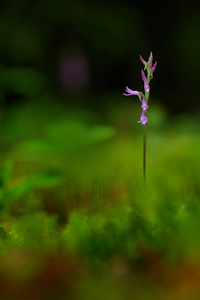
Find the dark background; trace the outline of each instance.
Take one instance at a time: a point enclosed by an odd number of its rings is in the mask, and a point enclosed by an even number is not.
[[[103,107],[113,101],[109,95],[116,95],[116,103],[122,101],[121,95],[126,85],[133,89],[142,89],[140,74],[141,64],[139,58],[140,53],[146,60],[151,50],[158,64],[152,84],[152,94],[155,102],[162,104],[167,110],[169,114],[195,112],[199,110],[199,73],[200,61],[199,57],[200,49],[199,35],[200,29],[200,13],[199,4],[194,5],[188,1],[161,1],[157,3],[150,1],[104,1],[76,0],[72,1],[56,0],[42,0],[38,1],[22,0],[13,0],[11,1],[1,1],[0,24],[0,80],[1,100],[7,105],[25,100],[30,97],[49,94],[54,95],[57,101],[76,106],[91,107],[98,111]]]

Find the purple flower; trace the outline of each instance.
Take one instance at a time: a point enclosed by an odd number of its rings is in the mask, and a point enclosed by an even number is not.
[[[143,63],[145,67],[144,70],[146,69],[147,62],[143,59],[141,55],[140,54],[140,59],[142,63],[142,65]]]
[[[141,102],[141,96],[139,91],[134,91],[128,88],[128,86],[126,86],[126,91],[128,94],[123,93],[124,97],[125,96],[137,95],[139,98]]]
[[[146,127],[147,122],[148,124],[148,119],[145,115],[143,110],[140,118],[140,121],[137,121],[137,122],[142,124],[145,125],[145,129]]]
[[[155,70],[157,65],[157,61],[156,61],[151,69],[151,73],[153,73]]]
[[[141,118],[140,116],[140,121],[137,121],[137,122],[142,124],[143,126],[144,124],[146,129],[146,124],[148,123],[148,119],[146,116],[147,109],[149,108],[148,104],[147,104],[149,97],[150,90],[150,86],[149,83],[153,76],[153,74],[157,66],[157,60],[153,65],[153,55],[151,51],[148,61],[145,61],[141,55],[140,54],[140,59],[142,63],[144,66],[144,70],[146,70],[146,76],[145,73],[142,69],[141,72],[142,79],[144,83],[144,87],[145,93],[137,91],[134,91],[128,88],[128,86],[126,86],[126,93],[124,93],[122,94],[126,96],[137,95],[142,103],[141,107],[142,109]]]
[[[142,100],[142,106],[141,107],[144,112],[145,114],[146,112],[149,107],[144,98]]]
[[[150,87],[148,83],[147,79],[143,70],[141,70],[142,80],[143,78],[144,84],[144,89],[146,90],[147,94],[150,92]]]

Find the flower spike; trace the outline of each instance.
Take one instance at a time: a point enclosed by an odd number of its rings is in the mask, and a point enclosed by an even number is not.
[[[125,91],[127,92],[122,94],[125,96],[130,96],[134,95],[138,96],[138,97],[141,102],[142,113],[141,116],[140,121],[137,122],[140,123],[146,126],[147,122],[148,124],[148,119],[145,114],[146,114],[148,108],[149,108],[148,104],[150,89],[150,81],[153,77],[153,74],[157,66],[157,60],[153,65],[153,55],[151,51],[150,54],[148,61],[145,61],[141,55],[139,55],[141,62],[144,66],[144,70],[141,70],[141,73],[142,79],[144,83],[144,92],[135,91],[131,90],[127,85]],[[143,71],[146,70],[146,73]]]
[[[148,103],[149,98],[150,94],[150,82],[153,77],[153,74],[157,66],[157,60],[153,65],[153,55],[151,51],[148,61],[144,60],[140,54],[140,58],[141,62],[144,66],[144,70],[146,70],[146,76],[144,71],[142,69],[141,72],[142,79],[144,83],[144,92],[134,91],[130,89],[126,85],[126,93],[122,94],[126,96],[137,95],[142,103],[141,108],[142,108],[142,112],[140,118],[139,122],[138,120],[137,122],[143,125],[145,125],[143,133],[143,170],[144,182],[146,179],[146,127],[148,123],[149,122],[147,117],[146,116],[147,109],[149,108]]]

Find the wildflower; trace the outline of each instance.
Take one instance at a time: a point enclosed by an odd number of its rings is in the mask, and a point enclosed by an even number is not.
[[[148,83],[147,79],[143,70],[141,70],[142,80],[143,78],[144,84],[144,88],[147,93],[147,95],[150,91],[150,87]]]
[[[153,65],[153,55],[151,51],[148,61],[145,61],[140,54],[140,59],[142,63],[144,66],[144,70],[146,70],[146,76],[145,73],[142,69],[141,72],[142,79],[144,83],[144,89],[145,93],[137,91],[134,91],[128,88],[128,86],[126,86],[126,93],[124,93],[122,94],[126,96],[137,95],[142,103],[141,108],[142,108],[142,112],[140,120],[140,121],[137,122],[140,123],[146,126],[147,122],[148,124],[148,119],[145,115],[147,111],[148,107],[149,109],[148,103],[150,91],[150,81],[153,77],[153,74],[157,66],[157,60]]]
[[[146,127],[147,122],[148,124],[148,119],[145,115],[143,110],[140,118],[140,121],[137,121],[137,122],[142,124],[145,125],[145,129]]]
[[[141,96],[139,91],[134,91],[128,88],[128,86],[126,86],[126,91],[128,94],[123,93],[124,97],[125,96],[137,95],[139,98],[141,102]]]
[[[145,114],[146,112],[149,107],[145,100],[145,98],[143,98],[142,101],[142,106],[141,107],[144,112]]]
[[[124,93],[122,94],[126,96],[137,95],[142,103],[141,108],[142,108],[142,112],[140,118],[140,120],[136,122],[140,123],[145,126],[143,133],[143,169],[144,181],[146,178],[146,126],[148,123],[148,119],[145,114],[146,114],[148,107],[149,109],[148,102],[150,94],[150,81],[153,77],[153,74],[155,70],[157,65],[157,60],[153,65],[153,55],[151,51],[148,61],[144,60],[140,54],[140,59],[142,63],[144,66],[144,70],[146,70],[146,76],[144,71],[142,69],[141,72],[142,79],[144,83],[144,91],[146,92],[133,91],[126,86],[126,90],[127,94]]]

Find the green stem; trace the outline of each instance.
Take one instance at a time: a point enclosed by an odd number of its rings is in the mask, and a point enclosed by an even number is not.
[[[143,140],[143,171],[144,183],[146,180],[146,129],[144,125]]]
[[[143,171],[144,183],[146,180],[146,128],[144,125],[143,138]],[[149,69],[150,59],[153,59],[152,53],[151,52],[148,63],[146,67],[147,73],[147,81],[149,85],[151,78],[151,70]],[[144,95],[146,103],[148,104],[149,97],[150,95],[150,91],[148,94],[146,90],[145,91],[145,95]]]

